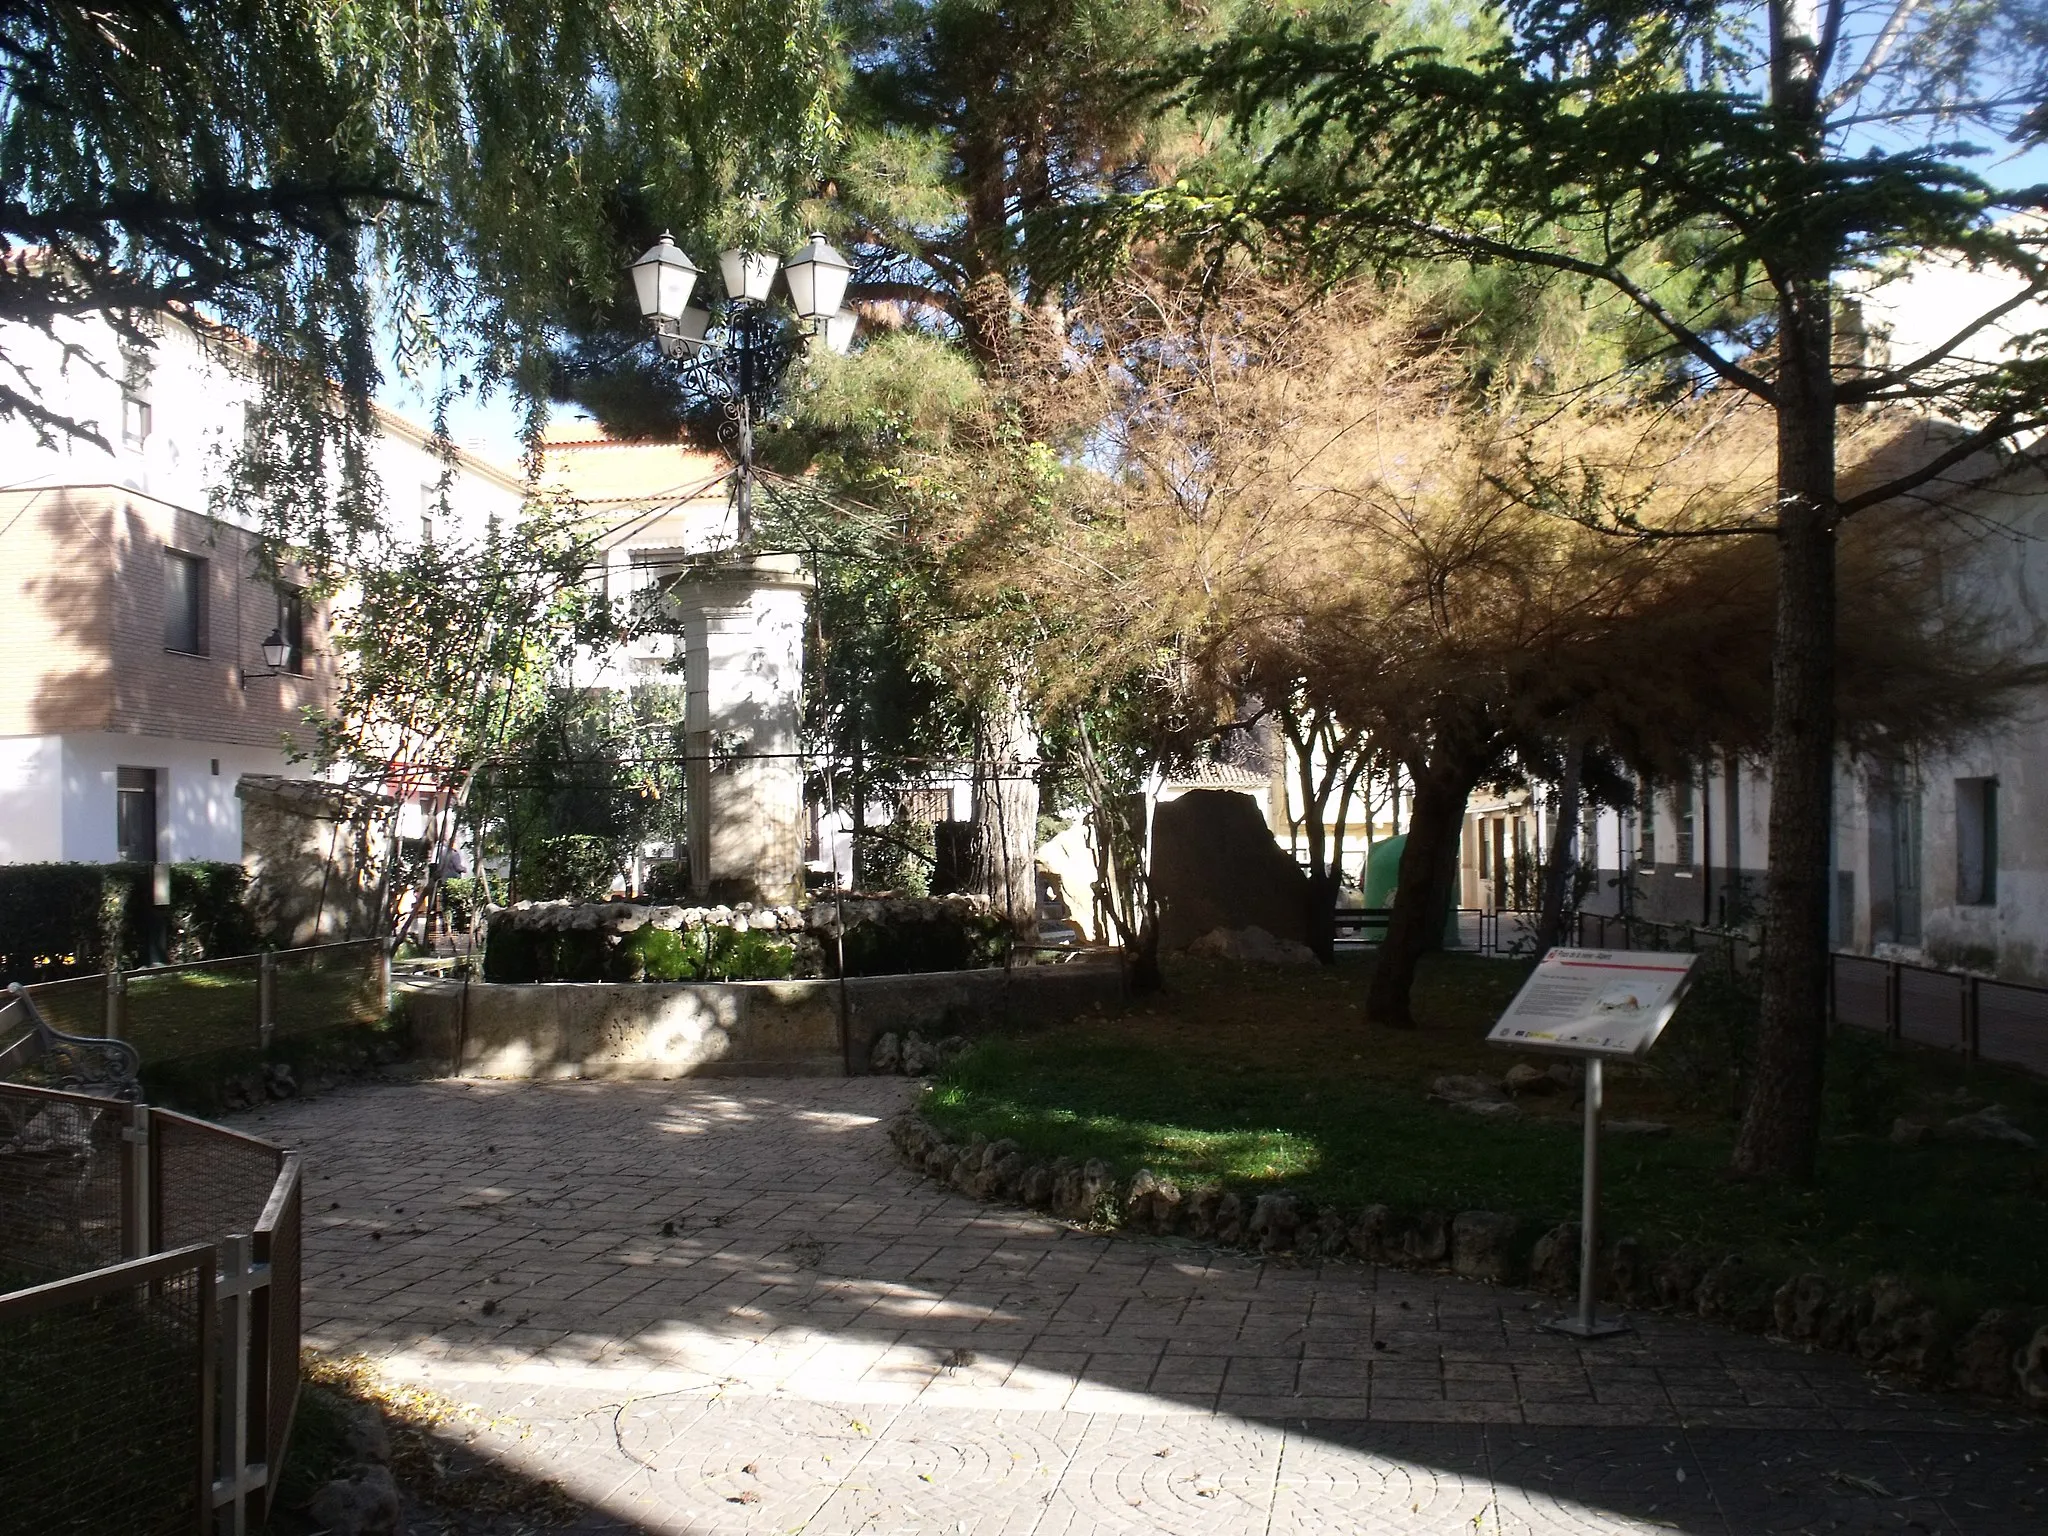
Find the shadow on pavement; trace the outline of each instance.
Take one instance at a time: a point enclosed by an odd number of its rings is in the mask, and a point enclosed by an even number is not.
[[[906,1100],[900,1079],[642,1084],[442,1082],[361,1090],[261,1111],[261,1132],[308,1151],[305,1318],[309,1343],[476,1406],[473,1419],[435,1433],[519,1477],[557,1482],[581,1512],[557,1529],[597,1532],[1436,1532],[1935,1533],[1988,1536],[2048,1530],[2048,1444],[2039,1428],[1889,1389],[1836,1360],[1669,1318],[1641,1318],[1641,1333],[1587,1347],[1536,1329],[1535,1297],[1454,1279],[1341,1264],[1290,1266],[1168,1241],[1109,1237],[975,1202],[915,1178],[897,1164],[879,1124]],[[442,1524],[423,1512],[415,1531],[517,1530],[517,1525]]]

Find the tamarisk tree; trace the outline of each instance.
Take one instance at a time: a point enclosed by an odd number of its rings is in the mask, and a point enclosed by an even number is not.
[[[1772,782],[1758,1070],[1733,1157],[1739,1173],[1797,1180],[1812,1176],[1820,1124],[1835,711],[1836,544],[1847,518],[1908,498],[1939,499],[1946,481],[2048,422],[2048,372],[2032,307],[2046,289],[2038,187],[2003,188],[1969,166],[1980,156],[2040,137],[2048,117],[2048,12],[2035,0],[1897,0],[1874,9],[1840,0],[1734,0],[1616,5],[1578,0],[1507,0],[1480,13],[1456,47],[1410,48],[1369,33],[1302,24],[1241,35],[1193,59],[1179,76],[1182,100],[1217,110],[1276,151],[1239,178],[1184,177],[1115,206],[1123,232],[1172,229],[1220,242],[1289,242],[1312,259],[1381,265],[1448,259],[1552,272],[1634,312],[1664,369],[1689,385],[1745,394],[1771,414],[1777,439],[1774,483],[1740,523],[1773,543],[1777,572],[1768,757]],[[2000,273],[2008,280],[1925,348],[1893,357],[1846,324],[1849,290],[1898,259]],[[1893,404],[1933,411],[1965,425],[1882,481],[1839,490],[1836,439],[1842,413]]]

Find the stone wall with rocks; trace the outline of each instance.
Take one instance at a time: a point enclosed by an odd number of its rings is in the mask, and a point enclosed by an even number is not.
[[[584,903],[565,901],[522,901],[509,906],[490,909],[486,915],[487,926],[532,932],[596,931],[619,937],[646,927],[676,931],[710,926],[778,934],[803,932],[809,924],[804,911],[792,905],[760,905],[744,902],[728,905],[692,906],[651,904],[623,901]]]
[[[682,905],[630,902],[523,901],[487,912],[486,974],[505,982],[540,980],[587,981],[635,979],[610,973],[609,961],[626,937],[649,928],[674,932],[723,931],[738,934],[757,933],[794,946],[795,977],[836,975],[842,966],[855,977],[982,968],[1003,964],[1009,947],[1007,930],[982,898],[963,895],[923,898],[848,894],[799,906],[749,903]],[[533,946],[504,941],[517,935],[577,936],[571,969],[565,975],[532,966],[517,952]]]
[[[657,1079],[712,1075],[833,1075],[904,1070],[901,1041],[910,1036],[936,1042],[1059,1022],[1119,1002],[1123,991],[1120,967],[1099,962],[954,972],[778,982],[504,984],[472,981],[417,982],[398,1001],[411,1027],[418,1059],[444,1062],[461,1075],[518,1079],[600,1077]],[[892,1034],[900,1043],[893,1059],[876,1066],[878,1042]]]
[[[385,834],[392,807],[388,799],[323,782],[244,773],[235,787],[242,809],[242,861],[250,879],[247,902],[253,922],[270,945],[285,948],[374,936],[384,933]]]
[[[1343,1258],[1400,1266],[1445,1268],[1467,1278],[1576,1296],[1582,1243],[1577,1223],[1542,1226],[1499,1211],[1402,1210],[1382,1203],[1355,1208],[1318,1204],[1283,1190],[1247,1192],[1212,1186],[1186,1189],[1144,1167],[1124,1176],[1101,1160],[1035,1159],[1012,1140],[952,1142],[913,1112],[893,1123],[889,1138],[911,1167],[976,1199],[1017,1202],[1072,1222],[1314,1259]],[[1892,1275],[1853,1285],[1813,1271],[1789,1276],[1764,1271],[1740,1254],[1649,1251],[1633,1237],[1622,1237],[1602,1253],[1601,1295],[1615,1306],[1690,1313],[1707,1320],[1779,1336],[1806,1347],[1851,1352],[1872,1366],[1928,1385],[2014,1403],[2048,1414],[2048,1311],[1993,1310],[1960,1329],[1932,1302]]]

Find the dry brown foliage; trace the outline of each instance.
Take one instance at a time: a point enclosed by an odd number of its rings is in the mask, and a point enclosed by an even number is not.
[[[1712,394],[1673,404],[1581,399],[1558,409],[1506,394],[1475,399],[1458,345],[1400,292],[1362,283],[1317,296],[1237,272],[1209,291],[1132,278],[1104,292],[1009,383],[1032,436],[1060,443],[1086,468],[1040,507],[1042,525],[980,579],[1029,591],[1038,614],[1041,693],[1055,702],[1136,668],[1217,702],[1294,683],[1420,770],[1457,736],[1471,753],[1495,757],[1519,739],[1571,735],[1602,740],[1648,768],[1669,768],[1705,750],[1757,751],[1764,743],[1776,580],[1770,514],[1775,454],[1771,420],[1748,402]],[[1942,589],[1940,575],[1957,528],[1917,507],[1865,513],[1843,536],[1840,676],[1845,731],[1860,744],[1953,735],[1996,715],[2024,675],[1998,661],[1986,623]],[[1870,416],[1845,427],[1845,490],[1880,468],[1904,427]]]

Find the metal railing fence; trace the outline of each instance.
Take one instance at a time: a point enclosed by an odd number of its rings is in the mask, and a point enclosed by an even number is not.
[[[390,949],[383,939],[369,939],[66,978],[25,987],[54,1029],[72,1034],[122,1038],[136,1047],[145,1065],[253,1046],[266,1049],[275,1038],[376,1022],[387,1009]]]
[[[81,1469],[115,1463],[135,1474],[97,1484],[77,1504],[84,1514],[20,1528],[71,1531],[246,1530],[262,1523],[289,1438],[299,1383],[302,1187],[300,1157],[259,1139],[173,1112],[14,1084],[0,1084],[0,1230],[10,1294],[0,1295],[0,1373],[12,1409],[20,1392],[40,1392],[0,1465],[0,1489],[21,1468],[54,1467],[54,1485],[77,1487]],[[191,1328],[179,1331],[177,1306],[198,1307],[204,1339],[189,1349]],[[162,1428],[155,1417],[164,1403],[177,1405],[178,1432]],[[91,1424],[92,1455],[76,1452],[74,1425]],[[170,1284],[178,1263],[198,1277]],[[102,1304],[140,1289],[141,1301]],[[164,1296],[197,1296],[174,1307]],[[0,1494],[5,1519],[17,1512]]]
[[[2048,989],[1924,966],[1896,959],[1837,954],[1832,957],[1830,988],[1832,1020],[1847,1026],[1961,1055],[1967,1060],[1997,1063],[2048,1077]]]
[[[1841,953],[1830,955],[1829,1018],[1832,1023],[2048,1077],[2048,988],[1890,958]],[[1760,956],[1760,940],[1750,933],[1682,924],[1659,924],[1628,916],[1577,913],[1571,934],[1576,947],[1627,951],[1631,949],[1693,952],[1718,956],[1733,974],[1746,975]],[[1491,954],[1533,953],[1534,913],[1503,910],[1480,914],[1472,947]]]

